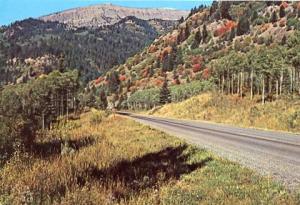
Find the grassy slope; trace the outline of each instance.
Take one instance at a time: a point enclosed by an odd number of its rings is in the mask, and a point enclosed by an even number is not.
[[[121,117],[107,117],[99,123],[100,118],[94,113],[85,113],[80,120],[71,122],[67,125],[48,133],[45,140],[39,142],[39,152],[25,156],[16,154],[16,156],[0,170],[0,204],[18,204],[25,200],[38,202],[43,200],[43,204],[57,203],[70,204],[160,204],[275,204],[296,204],[300,198],[287,193],[282,187],[267,179],[260,177],[251,171],[236,164],[219,158],[208,152],[186,144],[178,139]],[[58,133],[64,139],[69,139],[76,145],[78,149],[75,153],[60,157],[60,143],[56,142]]]
[[[184,119],[203,120],[231,124],[243,127],[253,127],[257,128],[275,130],[296,132],[300,132],[300,105],[299,100],[278,100],[274,102],[268,102],[264,105],[260,104],[260,99],[251,100],[247,98],[242,99],[236,96],[227,96],[216,93],[206,93],[191,98],[182,102],[169,104],[153,112],[147,112],[150,114],[167,117]]]

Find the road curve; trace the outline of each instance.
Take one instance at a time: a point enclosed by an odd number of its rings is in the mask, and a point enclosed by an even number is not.
[[[184,139],[188,142],[210,150],[220,156],[239,163],[245,166],[258,171],[261,174],[269,176],[282,183],[291,190],[300,189],[300,135],[281,132],[267,131],[254,129],[242,128],[227,125],[187,120],[180,120],[134,114],[126,112],[118,112],[118,114],[129,117],[143,124],[145,124],[167,133]]]

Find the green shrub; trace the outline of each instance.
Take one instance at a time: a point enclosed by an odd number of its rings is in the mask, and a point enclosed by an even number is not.
[[[289,129],[294,129],[299,128],[300,130],[300,111],[297,111],[295,112],[288,117],[288,125]]]
[[[97,125],[99,124],[109,115],[108,112],[95,110],[92,110],[92,115],[90,119],[90,123],[93,125]]]
[[[289,18],[287,22],[287,26],[289,27],[293,27],[293,28],[297,29],[298,26],[299,28],[299,22],[297,18]]]
[[[256,19],[253,23],[255,25],[261,25],[265,23],[265,22],[264,18],[260,17]]]

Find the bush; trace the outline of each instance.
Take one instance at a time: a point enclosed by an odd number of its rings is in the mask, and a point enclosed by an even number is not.
[[[300,111],[297,111],[295,112],[289,116],[288,121],[288,126],[290,129],[294,129],[299,128],[300,130]]]
[[[255,25],[261,25],[265,23],[265,22],[264,18],[260,18],[256,19],[253,23]]]
[[[287,22],[287,26],[290,27],[294,27],[292,28],[297,29],[298,26],[299,28],[299,22],[297,18],[289,18]]]
[[[257,40],[257,42],[260,46],[261,45],[265,43],[265,41],[264,37],[260,36]]]
[[[108,112],[104,111],[100,111],[93,109],[92,111],[92,115],[90,121],[91,124],[94,125],[98,125],[109,115]]]

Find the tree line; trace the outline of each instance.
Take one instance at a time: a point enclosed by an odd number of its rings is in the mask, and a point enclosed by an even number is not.
[[[150,109],[157,106],[172,102],[178,102],[182,101],[206,91],[210,90],[214,87],[212,82],[208,81],[195,81],[185,84],[169,86],[168,87],[167,80],[165,80],[161,88],[152,88],[144,90],[137,91],[130,96],[127,100],[125,104],[130,109]]]
[[[79,103],[77,99],[77,94],[79,86],[78,79],[78,71],[71,71],[62,73],[55,71],[46,76],[46,75],[24,84],[4,86],[0,92],[0,149],[10,152],[14,143],[18,142],[28,149],[33,145],[36,131],[40,129],[47,129],[51,127],[52,123],[56,122],[58,118],[66,115],[67,119],[71,112],[78,110]]]
[[[255,94],[261,95],[263,104],[267,98],[277,98],[281,95],[286,94],[293,94],[298,93],[300,96],[300,40],[300,33],[296,31],[295,35],[289,38],[286,46],[274,44],[269,47],[264,46],[250,49],[250,51],[246,52],[233,51],[220,58],[214,60],[209,64],[213,70],[213,74],[216,80],[217,87],[221,93],[230,94],[237,94],[243,97],[246,93],[250,95],[251,100]]]

